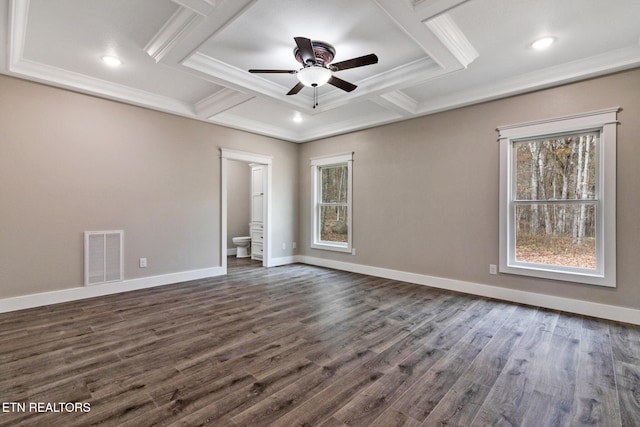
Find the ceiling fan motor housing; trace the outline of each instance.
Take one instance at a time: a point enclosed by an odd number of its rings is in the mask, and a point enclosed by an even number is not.
[[[332,45],[325,42],[312,40],[311,42],[316,59],[316,64],[309,63],[305,63],[300,53],[300,49],[296,46],[293,52],[296,60],[300,63],[305,67],[316,65],[326,66],[328,64],[334,59],[336,53],[335,49]]]

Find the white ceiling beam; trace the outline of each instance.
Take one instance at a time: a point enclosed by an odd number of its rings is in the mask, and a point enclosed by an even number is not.
[[[198,14],[204,17],[208,16],[212,13],[216,6],[217,1],[213,0],[172,0],[173,2]]]
[[[465,68],[479,56],[479,54],[453,20],[448,14],[441,14],[424,22],[425,24],[438,38],[456,58],[464,68]]]
[[[470,0],[414,0],[414,10],[418,18],[422,21],[430,19],[448,11]]]
[[[202,12],[202,7],[196,7],[187,0],[178,0],[177,3],[189,4],[193,8],[183,7],[200,18],[180,37],[175,39],[175,41],[163,56],[162,63],[171,66],[179,68],[181,62],[198,50],[204,41],[210,38],[218,31],[233,21],[258,0],[236,0],[230,1],[214,0],[198,0],[198,2],[210,3],[212,8],[210,12],[205,16],[198,12]]]
[[[203,20],[202,16],[188,8],[180,7],[146,45],[144,49],[156,62],[160,62],[165,55],[183,38]]]
[[[214,116],[254,98],[255,96],[239,92],[235,90],[225,88],[203,99],[195,104],[195,109],[196,113],[199,117],[203,117],[209,119],[213,118]]]
[[[192,52],[214,33],[236,17],[244,10],[258,0],[236,0],[232,3],[218,0],[171,0],[180,6],[177,10],[147,44],[144,49],[157,62],[162,62],[174,66]]]
[[[496,82],[428,99],[418,104],[416,115],[424,115],[489,101],[545,88],[598,76],[617,71],[622,71],[640,66],[640,46],[635,45],[591,57],[578,60],[506,78]]]
[[[407,35],[413,39],[415,43],[423,49],[427,55],[437,63],[442,68],[449,71],[453,71],[464,68],[457,58],[432,30],[423,23],[424,19],[415,12],[410,3],[405,1],[391,0],[374,0],[387,14]]]
[[[24,48],[25,45],[29,6],[29,1],[24,1],[12,0],[9,4],[9,13],[8,17],[9,21],[7,63],[7,69],[12,72],[14,68],[23,58]]]
[[[371,98],[371,101],[385,108],[390,109],[404,116],[410,117],[416,113],[419,102],[412,98],[400,90],[396,90],[381,94],[376,97]]]

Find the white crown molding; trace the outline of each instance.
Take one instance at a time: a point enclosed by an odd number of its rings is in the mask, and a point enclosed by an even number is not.
[[[340,107],[357,99],[362,98],[369,98],[378,94],[394,90],[398,88],[412,86],[422,83],[446,73],[445,71],[429,58],[425,57],[409,63],[359,81],[357,91],[347,94],[342,91],[338,90],[322,97],[322,103],[317,109],[310,112],[312,114],[321,112]]]
[[[407,116],[413,115],[416,113],[418,102],[400,90],[395,90],[386,93],[380,94],[378,98],[372,98],[372,101],[386,108],[392,109],[401,114]]]
[[[640,65],[640,46],[634,46],[598,56],[504,80],[497,84],[493,84],[440,97],[421,103],[414,103],[413,99],[400,90],[370,96],[369,100],[389,110],[388,112],[364,117],[356,117],[345,121],[312,128],[303,132],[285,130],[257,121],[233,115],[224,115],[211,121],[217,124],[299,143],[306,142],[346,133],[373,126],[396,122],[411,117],[429,114],[526,92],[541,88],[553,86],[602,74],[634,67]],[[342,105],[349,100],[344,99],[340,102],[335,99],[340,94],[324,97],[324,101],[332,107]],[[415,70],[405,67],[401,67],[408,77]],[[384,86],[384,76],[376,76],[380,81],[380,85]],[[423,76],[424,81],[432,78]],[[439,68],[439,73],[446,73]],[[421,66],[414,64],[417,69]]]
[[[414,0],[414,10],[420,20],[424,21],[446,12],[470,0]]]
[[[203,269],[172,273],[162,275],[125,280],[120,282],[114,282],[86,287],[77,287],[54,291],[0,299],[0,313],[9,312],[43,306],[91,298],[125,292],[161,286],[175,284],[186,281],[195,280],[219,276],[227,274],[227,270],[221,266]]]
[[[453,20],[448,14],[441,14],[423,22],[429,28],[456,58],[464,68],[465,68],[479,56],[479,54]]]
[[[423,58],[408,64],[379,74],[359,82],[357,93],[351,93],[347,95],[342,91],[337,90],[330,94],[322,96],[322,104],[316,109],[312,108],[312,99],[300,93],[295,96],[284,97],[284,95],[290,88],[282,86],[216,59],[201,53],[197,52],[183,61],[182,65],[209,76],[212,82],[227,86],[232,86],[239,91],[247,90],[269,96],[275,101],[299,110],[303,110],[312,115],[318,114],[344,105],[357,99],[366,97],[374,91],[382,91],[399,84],[415,84],[429,79],[442,71],[435,63],[428,58]]]
[[[321,95],[321,105],[313,110],[311,97],[304,93],[288,97],[283,95],[290,89],[197,52],[180,63],[168,64],[173,57],[184,57],[186,51],[193,52],[196,40],[208,37],[257,0],[244,0],[235,2],[200,0],[178,0],[182,17],[171,24],[167,23],[148,47],[164,63],[186,72],[228,87],[201,100],[194,105],[178,100],[25,59],[24,54],[30,2],[26,0],[8,0],[8,23],[5,74],[11,75],[157,110],[294,142],[303,142],[446,110],[553,86],[640,66],[640,40],[630,47],[513,77],[467,90],[448,93],[419,103],[410,96],[412,88],[443,75],[459,70],[474,57],[475,49],[466,40],[450,17],[441,13],[465,1],[461,0],[427,0],[419,2],[390,0],[374,0],[401,26],[406,25],[405,31],[422,45],[426,43],[439,53],[356,82],[359,90],[348,94],[336,89]],[[267,95],[271,101],[310,115],[317,115],[355,101],[371,101],[388,110],[312,128],[293,126],[283,129],[256,119],[241,117],[230,113],[229,109],[248,101],[257,94]],[[435,18],[425,23],[419,19],[438,11]],[[201,18],[211,6],[211,16]]]
[[[339,122],[333,122],[323,126],[317,126],[305,132],[301,132],[298,138],[295,142],[306,142],[359,130],[394,122],[405,119],[402,115],[391,109],[391,110],[384,111],[364,116],[353,117]]]
[[[212,13],[216,6],[218,2],[215,0],[171,0],[175,3],[185,8],[187,8],[200,15],[204,17],[208,16]]]
[[[195,110],[197,115],[208,119],[229,109],[239,105],[255,97],[255,96],[247,94],[231,89],[223,88],[217,92],[201,100],[195,104]]]
[[[10,4],[9,53],[8,74],[40,82],[111,99],[175,114],[191,117],[195,116],[192,106],[174,99],[95,78],[86,75],[28,60],[23,57],[29,7],[29,0],[12,0]]]
[[[300,134],[290,129],[285,129],[281,127],[273,125],[263,122],[239,116],[227,112],[210,118],[208,122],[236,129],[259,134],[291,142],[301,142],[301,138]]]
[[[24,43],[25,45],[30,0],[25,0],[21,1],[17,0],[11,0],[9,4],[9,11],[8,20],[9,18],[8,41],[9,45],[7,55],[7,68],[10,70],[22,59],[24,51]]]
[[[295,257],[297,262],[340,270],[411,283],[485,297],[561,311],[639,325],[640,325],[640,310],[635,309],[561,297],[550,295],[518,290],[483,284],[401,271],[365,265],[299,255]]]
[[[423,23],[424,19],[416,13],[412,4],[406,1],[390,0],[374,0],[378,5],[390,18],[403,31],[433,60],[446,71],[451,72],[459,69],[464,68],[453,53],[441,41],[433,31]]]
[[[121,85],[70,71],[28,60],[23,59],[12,67],[10,74],[51,85],[115,100],[184,116],[193,117],[195,113],[192,106],[186,103],[167,97]]]
[[[145,52],[157,62],[158,62],[183,38],[203,20],[202,16],[190,9],[181,6],[169,19],[147,44],[144,48]]]
[[[640,46],[632,46],[592,57],[571,62],[502,80],[499,82],[430,99],[419,104],[416,115],[424,115],[497,99],[519,94],[539,89],[556,86],[584,79],[640,66]]]
[[[283,95],[290,89],[263,78],[258,77],[238,68],[199,52],[194,53],[194,54],[182,61],[181,65],[204,74],[214,83],[233,86],[237,91],[244,91],[248,90],[266,95],[278,100],[282,101]],[[300,95],[295,97],[289,97],[285,102],[298,108],[305,108],[304,97]],[[312,100],[309,98],[309,105]]]

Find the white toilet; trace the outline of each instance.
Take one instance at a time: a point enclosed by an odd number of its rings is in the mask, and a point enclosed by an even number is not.
[[[251,236],[242,236],[240,237],[232,237],[232,241],[237,247],[236,258],[245,258],[250,257],[249,249],[251,241]]]

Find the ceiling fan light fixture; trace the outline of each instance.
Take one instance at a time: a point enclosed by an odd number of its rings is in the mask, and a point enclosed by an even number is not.
[[[332,75],[331,71],[325,67],[313,65],[313,66],[306,67],[298,71],[297,76],[299,81],[306,86],[311,87],[320,87],[328,82]]]

